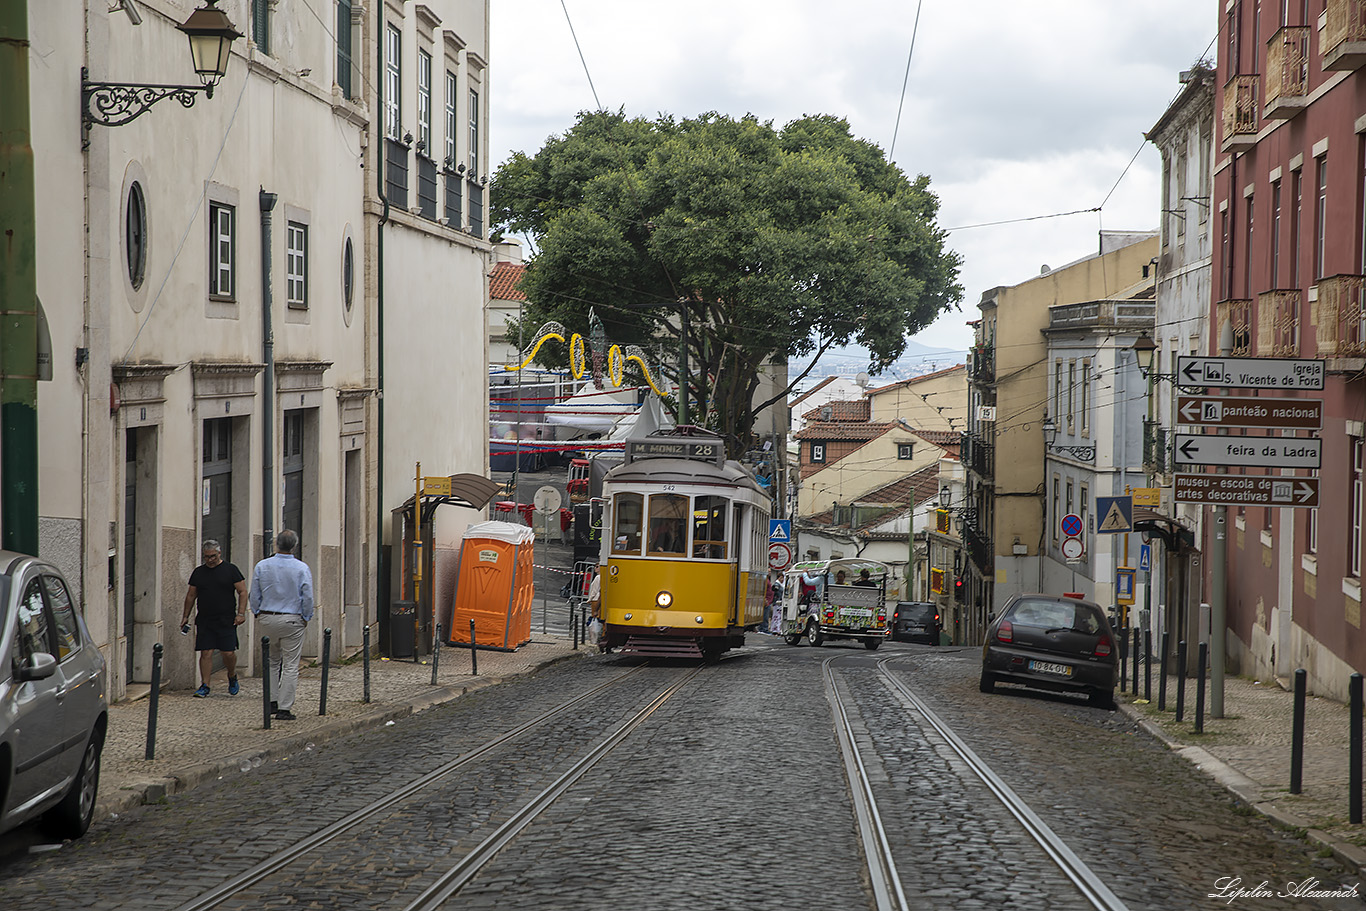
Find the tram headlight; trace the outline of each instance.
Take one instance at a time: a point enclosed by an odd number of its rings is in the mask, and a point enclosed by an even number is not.
[[[673,601],[673,597],[671,593],[667,591],[660,591],[656,597],[656,603],[659,608],[663,609],[667,609],[671,607]]]

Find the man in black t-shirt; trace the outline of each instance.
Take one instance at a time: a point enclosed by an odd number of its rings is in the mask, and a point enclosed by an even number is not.
[[[204,541],[202,548],[203,563],[192,572],[185,597],[181,633],[187,633],[190,614],[197,601],[195,648],[198,652],[201,684],[193,694],[199,698],[208,697],[213,651],[217,650],[222,654],[224,667],[228,675],[228,692],[235,697],[240,691],[236,670],[236,651],[238,647],[237,626],[245,621],[248,591],[244,576],[235,565],[223,561],[219,542],[209,539]]]

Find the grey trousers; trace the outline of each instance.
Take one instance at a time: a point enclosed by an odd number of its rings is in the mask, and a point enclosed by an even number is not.
[[[299,615],[275,615],[262,613],[257,616],[257,630],[260,635],[270,637],[270,678],[272,699],[281,711],[291,710],[296,698],[298,674],[306,623]]]

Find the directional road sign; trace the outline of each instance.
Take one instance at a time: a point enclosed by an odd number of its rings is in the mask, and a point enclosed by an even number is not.
[[[1212,386],[1230,388],[1282,389],[1299,390],[1323,390],[1325,380],[1325,361],[1318,359],[1256,358],[1179,356],[1178,360],[1177,383],[1184,386]]]
[[[1132,530],[1132,500],[1130,496],[1107,497],[1098,497],[1096,498],[1098,519],[1097,532],[1108,534],[1128,532]]]
[[[1173,461],[1176,465],[1242,466],[1318,469],[1321,462],[1321,440],[1273,437],[1239,437],[1216,435],[1178,434],[1174,438]]]
[[[1318,399],[1298,399],[1198,396],[1179,396],[1177,408],[1179,423],[1211,427],[1231,427],[1262,429],[1318,430],[1322,428],[1322,401]]]
[[[1298,507],[1310,508],[1319,506],[1320,479],[1316,477],[1268,477],[1210,474],[1175,474],[1174,479],[1174,501],[1179,502],[1242,506]]]

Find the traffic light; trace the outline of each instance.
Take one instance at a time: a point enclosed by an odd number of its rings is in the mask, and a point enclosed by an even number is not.
[[[964,579],[960,577],[956,577],[953,584],[954,590],[954,600],[962,604],[965,598],[965,586]]]

